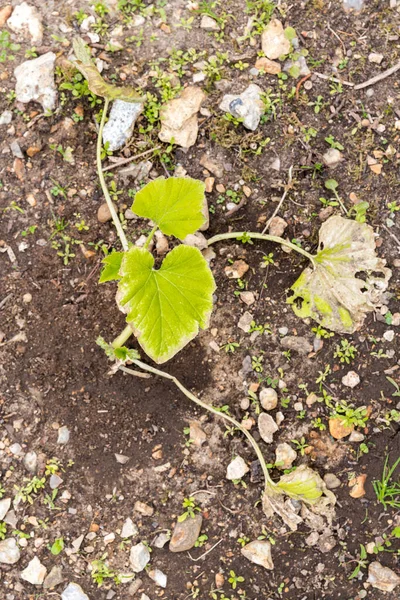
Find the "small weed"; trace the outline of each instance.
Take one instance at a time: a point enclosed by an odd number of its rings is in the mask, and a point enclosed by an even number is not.
[[[340,362],[348,364],[354,359],[357,352],[357,348],[353,345],[346,339],[342,339],[340,343],[336,345],[336,349],[334,353],[334,358],[339,358]]]
[[[237,587],[237,584],[245,581],[244,577],[240,576],[237,576],[233,570],[230,570],[229,574],[230,576],[228,580],[233,590],[234,588],[234,591]]]
[[[8,52],[14,52],[20,50],[20,45],[13,43],[10,39],[10,34],[4,30],[0,32],[0,63],[4,63],[7,59],[13,61],[16,57],[12,54],[8,54]]]
[[[364,545],[360,544],[360,550],[358,558],[351,561],[349,562],[356,562],[357,564],[356,566],[348,578],[350,580],[358,577],[360,570],[366,568],[368,563],[367,557],[367,553],[366,549]]]
[[[189,516],[191,518],[195,518],[195,516],[196,512],[200,512],[201,509],[196,505],[195,500],[192,496],[188,498],[184,498],[184,500],[182,504],[182,506],[185,510],[183,514],[181,514],[178,518],[178,522],[182,522],[186,520]]]
[[[205,534],[203,534],[199,536],[194,545],[194,547],[201,547],[205,544],[208,539],[208,536]]]
[[[298,440],[292,439],[291,442],[295,447],[298,452],[299,452],[302,457],[303,455],[304,457],[306,449],[310,446],[306,443],[305,437],[303,436]]]
[[[347,403],[347,402],[343,400],[336,404],[334,410],[331,415],[332,418],[339,418],[343,422],[345,426],[349,426],[353,425],[361,428],[365,427],[366,423],[368,419],[368,412],[367,407],[363,406],[356,408],[352,405]]]
[[[383,505],[385,510],[388,506],[395,508],[400,509],[400,477],[396,482],[393,478],[393,475],[400,463],[400,456],[391,467],[389,464],[389,455],[387,455],[384,465],[382,475],[380,480],[373,480],[373,487],[378,501]]]

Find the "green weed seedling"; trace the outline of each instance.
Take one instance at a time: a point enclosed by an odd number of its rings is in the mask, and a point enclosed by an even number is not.
[[[378,501],[383,505],[385,510],[388,506],[395,508],[400,509],[400,477],[398,477],[396,481],[393,476],[400,463],[400,456],[391,467],[389,464],[389,455],[387,455],[384,465],[382,475],[380,480],[373,480],[373,487]]]

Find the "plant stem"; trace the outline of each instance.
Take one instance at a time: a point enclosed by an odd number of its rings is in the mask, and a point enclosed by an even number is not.
[[[155,225],[151,231],[143,247],[145,249],[147,249],[149,246],[152,239],[154,235],[157,230],[157,226]]]
[[[101,121],[99,128],[97,142],[97,150],[96,154],[98,175],[103,193],[112,217],[112,219],[116,229],[124,251],[129,250],[129,245],[120,221],[117,214],[116,210],[109,193],[102,168],[101,152],[102,148],[102,135],[108,109],[109,103],[109,99],[105,98]]]
[[[244,235],[246,235],[253,239],[257,239],[274,242],[280,244],[289,248],[301,254],[309,259],[314,266],[314,256],[298,246],[280,237],[266,234],[262,234],[253,232],[232,232],[228,233],[219,234],[207,240],[208,246],[213,244],[222,240],[231,239],[235,239],[239,238]]]
[[[112,345],[113,348],[118,348],[124,345],[125,343],[129,338],[132,334],[133,332],[130,326],[129,325],[125,327],[125,328],[119,335],[119,336],[115,338],[111,345]]]
[[[170,380],[177,386],[186,397],[204,409],[224,419],[232,424],[244,434],[248,440],[256,454],[262,468],[265,480],[266,487],[277,486],[271,479],[261,450],[254,438],[241,424],[232,417],[220,411],[214,407],[200,400],[186,388],[183,385],[177,378],[163,371],[148,365],[139,360],[133,360],[132,362],[141,369]],[[127,373],[130,373],[130,369],[121,365],[119,369]]]

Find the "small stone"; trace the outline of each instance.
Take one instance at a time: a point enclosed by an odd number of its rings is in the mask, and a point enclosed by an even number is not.
[[[369,564],[368,571],[368,577],[367,582],[374,588],[380,590],[384,592],[392,592],[400,583],[400,578],[394,571],[387,567],[382,566],[380,562],[376,561]]]
[[[240,318],[238,322],[238,328],[242,329],[246,334],[250,331],[251,323],[253,322],[253,318],[252,314],[247,311],[240,317]]]
[[[8,18],[11,16],[13,9],[11,5],[7,5],[0,9],[0,27],[4,26]]]
[[[194,233],[196,234],[189,234],[183,239],[183,243],[186,245],[194,247],[200,249],[198,250],[203,250],[207,249],[208,245],[207,240],[203,234],[199,232]]]
[[[215,180],[215,178],[213,177],[206,177],[204,181],[205,185],[205,192],[208,193],[212,193]]]
[[[354,428],[353,424],[346,425],[342,419],[338,417],[333,417],[329,419],[329,430],[332,437],[337,440],[340,440],[350,435]]]
[[[323,160],[325,165],[329,168],[333,169],[338,166],[343,159],[342,153],[337,149],[333,148],[331,148],[325,152],[323,156]]]
[[[287,443],[282,443],[277,446],[275,451],[276,455],[275,463],[277,464],[277,468],[281,470],[289,469],[297,458],[297,454],[295,450]]]
[[[153,569],[148,572],[149,577],[155,582],[157,586],[164,588],[166,588],[167,584],[167,577],[160,569],[156,568],[157,569]]]
[[[81,586],[75,583],[70,583],[61,594],[61,600],[90,600],[88,596],[84,592],[81,587]]]
[[[26,581],[34,585],[42,585],[46,575],[47,571],[46,567],[42,564],[36,555],[28,564],[28,565],[21,573],[21,578]]]
[[[61,567],[56,565],[52,568],[50,572],[46,577],[43,584],[44,589],[48,589],[53,588],[62,583],[63,581],[62,569]]]
[[[7,22],[8,27],[15,33],[20,33],[26,38],[29,34],[32,45],[41,45],[43,36],[43,27],[39,13],[35,7],[28,5],[25,1],[15,7],[13,12]]]
[[[10,143],[10,149],[12,153],[15,157],[23,159],[25,157],[24,156],[18,143],[16,140],[15,140]]]
[[[104,536],[103,541],[105,545],[107,545],[115,541],[115,534],[112,532]]]
[[[11,123],[13,114],[12,111],[6,110],[2,112],[0,116],[0,126],[5,125],[7,125]]]
[[[240,292],[239,296],[241,301],[248,306],[251,306],[255,301],[254,293],[249,291],[244,291],[246,292]]]
[[[145,594],[143,592],[140,598],[140,600],[150,600],[149,596],[148,596]]]
[[[130,457],[125,455],[117,454],[115,453],[114,455],[116,459],[116,461],[120,464],[125,464],[129,461]]]
[[[121,537],[125,539],[136,536],[139,532],[137,526],[133,523],[132,519],[128,517],[125,521],[122,528],[121,533]]]
[[[262,57],[257,60],[255,64],[255,68],[260,71],[262,70],[265,73],[273,75],[276,75],[281,72],[281,66],[278,62],[270,60],[266,57]]]
[[[286,221],[282,218],[278,216],[276,216],[272,218],[268,228],[269,235],[273,235],[278,237],[282,237],[283,234],[288,225]]]
[[[194,145],[196,141],[198,132],[198,125],[197,114],[204,99],[205,95],[201,88],[194,86],[189,86],[183,90],[180,96],[171,100],[161,108],[160,115],[161,125],[161,129],[158,136],[161,141],[169,143],[173,139],[175,144],[184,148],[188,148]]]
[[[68,443],[70,438],[70,433],[69,429],[65,426],[63,426],[58,429],[58,433],[57,444],[59,444],[64,445]]]
[[[168,241],[166,237],[162,232],[158,230],[155,233],[156,246],[156,250],[157,256],[162,256],[168,253],[169,247]]]
[[[384,57],[382,54],[372,52],[372,53],[369,54],[368,59],[370,63],[374,63],[380,65]]]
[[[263,32],[261,38],[261,43],[262,49],[267,58],[273,60],[289,54],[291,50],[291,46],[290,42],[286,37],[282,23],[277,19],[272,19]]]
[[[103,134],[103,144],[109,143],[108,148],[111,151],[115,151],[123,147],[129,140],[132,135],[134,126],[138,117],[143,109],[143,102],[128,102],[118,99],[113,103],[108,120],[104,127]]]
[[[249,406],[250,406],[250,402],[249,398],[243,398],[240,403],[240,408],[245,411],[248,410]]]
[[[238,279],[243,277],[245,273],[249,270],[249,265],[241,259],[236,261],[231,265],[226,266],[224,270],[226,275],[230,279]]]
[[[259,124],[262,115],[264,111],[264,104],[261,97],[262,91],[258,85],[254,84],[250,84],[240,95],[230,94],[225,94],[219,106],[222,111],[230,113],[233,117],[243,119],[243,126],[251,131],[255,131]]]
[[[200,161],[200,165],[209,171],[218,178],[222,178],[224,173],[223,165],[218,162],[210,157],[206,153],[201,156]]]
[[[101,223],[105,223],[111,220],[112,216],[109,208],[107,204],[108,203],[102,203],[98,209],[97,216],[98,221]]]
[[[267,411],[272,410],[276,408],[278,403],[278,396],[276,390],[272,388],[263,388],[260,392],[259,397],[260,403],[263,409]]]
[[[130,565],[133,571],[136,573],[143,571],[150,560],[150,554],[148,548],[142,543],[140,543],[131,547],[130,554]]]
[[[207,437],[205,433],[202,429],[200,425],[197,421],[191,421],[190,424],[190,432],[189,436],[193,443],[196,447],[201,447],[203,443],[207,440]]]
[[[318,542],[320,536],[319,536],[318,532],[314,531],[305,539],[306,546],[312,547],[315,546]]]
[[[348,387],[353,388],[357,386],[360,382],[360,378],[358,374],[357,373],[353,371],[349,371],[346,375],[342,377],[342,384]]]
[[[7,538],[7,539],[0,541],[0,564],[4,564],[11,565],[17,563],[20,558],[20,552],[18,547],[14,538]]]
[[[230,463],[227,468],[226,478],[230,480],[240,480],[249,472],[249,468],[243,458],[237,455]]]
[[[334,474],[332,473],[328,473],[326,474],[325,474],[323,479],[324,479],[325,484],[328,489],[335,489],[339,487],[340,487],[341,483],[340,479]]]
[[[257,540],[249,543],[244,546],[241,550],[241,554],[251,562],[255,564],[259,565],[269,570],[273,570],[274,566],[271,554],[271,545],[269,541],[263,540]]]
[[[349,440],[351,442],[362,442],[365,438],[364,434],[361,434],[363,433],[357,431],[353,431],[350,435]]]
[[[331,551],[336,545],[337,543],[335,538],[331,535],[321,535],[318,540],[317,545],[318,549],[323,553],[327,553]]]
[[[188,517],[183,522],[177,522],[173,531],[173,534],[169,546],[169,550],[174,553],[187,551],[193,547],[199,536],[202,524],[202,514],[196,514],[194,518]]]
[[[52,474],[49,481],[50,488],[53,490],[58,488],[63,482],[62,478],[57,475],[58,474]]]
[[[15,89],[17,101],[24,103],[32,101],[39,102],[42,106],[44,111],[50,111],[55,108],[57,99],[57,90],[54,79],[54,70],[56,55],[52,52],[48,52],[35,59],[26,61],[22,63],[13,71],[17,81]]]
[[[343,0],[343,5],[345,10],[347,11],[351,11],[360,12],[362,9],[364,5],[364,0]]]
[[[348,485],[352,488],[350,492],[350,496],[354,498],[360,498],[364,496],[366,492],[364,487],[367,476],[366,474],[362,474],[355,477],[354,477],[350,480]]]
[[[309,341],[305,337],[295,336],[285,336],[280,342],[283,348],[291,350],[297,352],[302,355],[306,355],[313,351],[313,347]]]
[[[15,456],[18,456],[22,454],[22,446],[18,443],[13,443],[9,448],[10,452]]]
[[[258,428],[262,439],[268,444],[273,443],[273,434],[278,430],[278,426],[272,417],[267,413],[261,413],[258,418]]]
[[[395,336],[395,332],[392,330],[388,330],[383,333],[383,337],[386,341],[391,342],[392,342]]]
[[[208,15],[203,15],[201,20],[200,27],[206,31],[212,32],[216,32],[220,31],[220,27],[216,21]]]
[[[134,505],[134,509],[137,513],[138,512],[144,516],[152,516],[154,512],[154,508],[145,503],[140,501],[136,501]]]
[[[5,498],[1,500],[0,501],[0,521],[3,521],[6,515],[10,508],[11,504],[11,498]]]
[[[170,541],[170,537],[171,537],[169,533],[162,532],[157,536],[152,545],[157,548],[162,549],[166,544],[166,543]]]

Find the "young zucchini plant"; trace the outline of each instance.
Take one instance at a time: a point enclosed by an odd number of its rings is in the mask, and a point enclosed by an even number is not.
[[[320,513],[329,514],[328,505],[334,506],[335,499],[318,474],[306,466],[301,466],[291,473],[281,477],[277,483],[271,480],[261,449],[251,434],[235,419],[197,398],[173,376],[140,360],[139,352],[124,345],[133,333],[143,351],[158,365],[170,359],[198,334],[199,329],[207,329],[213,306],[214,278],[206,260],[198,249],[184,244],[177,245],[166,256],[158,269],[153,268],[155,263],[150,244],[157,230],[182,241],[190,234],[194,234],[205,222],[204,183],[190,178],[159,178],[149,183],[136,194],[131,208],[134,213],[151,221],[152,227],[143,248],[138,248],[128,241],[108,191],[101,165],[102,135],[110,100],[140,101],[133,90],[117,88],[106,83],[101,77],[93,63],[89,51],[82,40],[75,40],[74,47],[77,67],[87,79],[90,91],[105,99],[98,135],[97,152],[97,166],[100,183],[122,246],[122,251],[114,251],[105,258],[100,282],[118,281],[117,303],[120,310],[126,314],[127,328],[110,344],[100,337],[98,343],[115,363],[115,370],[139,374],[126,366],[127,361],[145,372],[170,380],[192,401],[206,410],[227,421],[243,433],[256,453],[264,473],[263,509],[267,516],[277,512],[293,531],[302,520],[290,503],[285,502],[285,496],[301,500]],[[255,232],[222,233],[208,240],[208,246],[224,240],[248,238],[278,243],[306,257],[311,262],[292,287],[288,301],[297,315],[302,318],[312,318],[325,327],[338,332],[351,333],[361,326],[367,313],[378,307],[391,274],[384,262],[376,256],[373,230],[368,225],[334,215],[321,226],[319,248],[315,256],[283,238]],[[363,279],[356,277],[359,272],[363,272]]]

